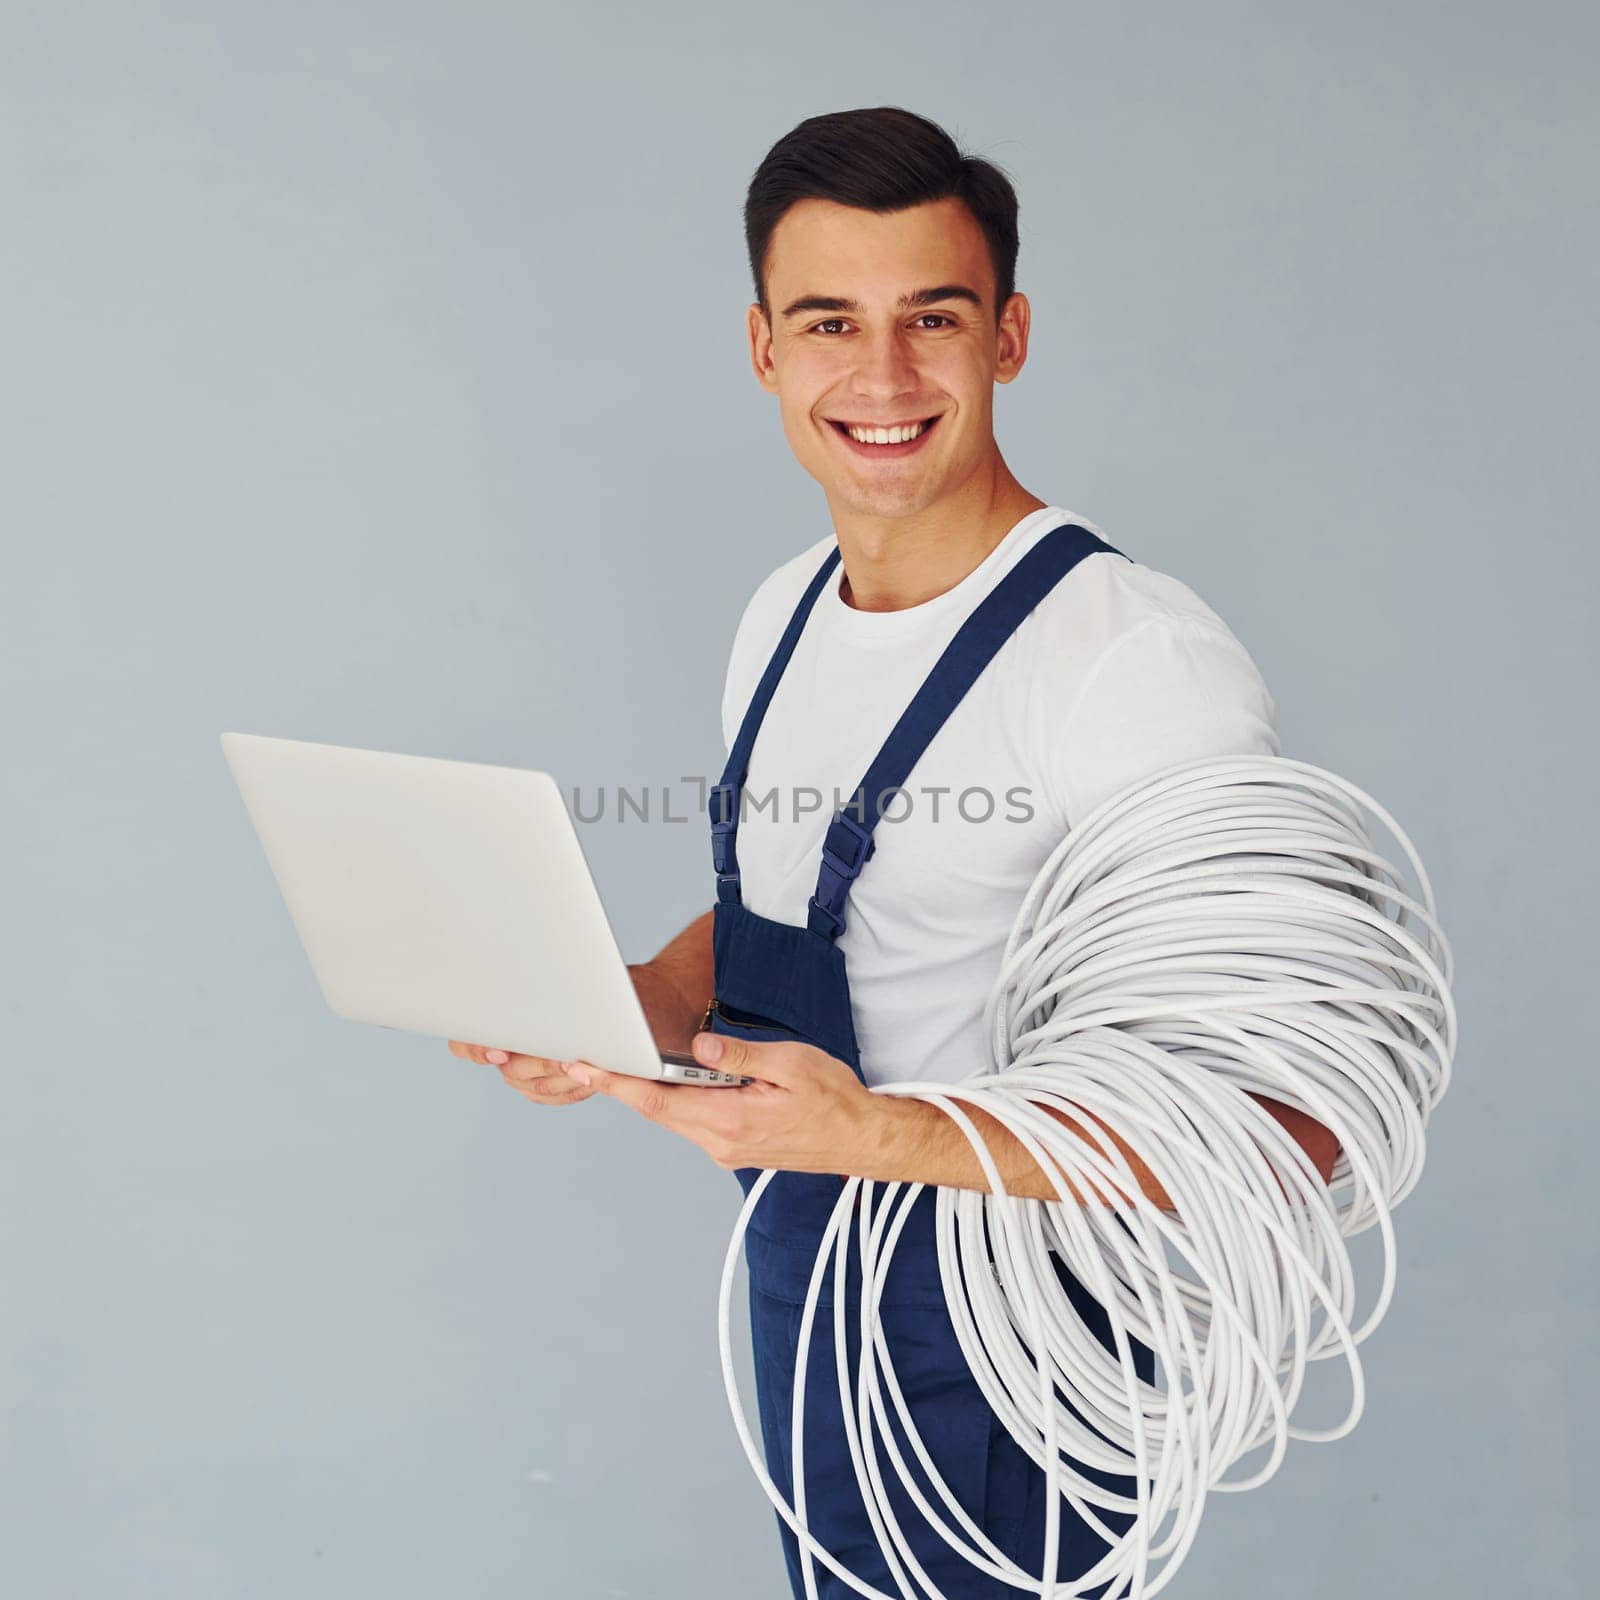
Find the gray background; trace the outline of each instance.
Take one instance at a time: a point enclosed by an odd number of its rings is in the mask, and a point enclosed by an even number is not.
[[[0,1588],[18,1596],[775,1596],[784,1592],[775,1527],[727,1417],[713,1339],[715,1285],[737,1194],[730,1174],[610,1102],[543,1111],[429,1040],[342,1023],[326,1011],[216,744],[222,728],[553,769],[569,783],[667,786],[720,765],[717,699],[738,610],[759,578],[830,527],[746,362],[743,188],[767,146],[806,114],[893,102],[923,112],[1008,169],[1022,196],[1021,286],[1035,313],[1028,370],[997,398],[1001,447],[1026,486],[1097,521],[1128,552],[1193,584],[1246,641],[1275,693],[1286,753],[1331,767],[1383,800],[1418,843],[1456,946],[1462,1048],[1421,1187],[1400,1211],[1401,1271],[1393,1312],[1367,1345],[1368,1415],[1337,1445],[1298,1445],[1265,1488],[1213,1498],[1176,1595],[1574,1595],[1595,1456],[1594,1088],[1579,1008],[1589,999],[1594,561],[1595,25],[1577,5],[1009,5],[993,20],[966,6],[141,4],[4,5],[0,85],[5,720],[5,1105],[0,1146]],[[713,898],[704,826],[630,822],[583,833],[629,959],[644,959]],[[1331,1379],[1305,1421],[1339,1416],[1344,1391]]]

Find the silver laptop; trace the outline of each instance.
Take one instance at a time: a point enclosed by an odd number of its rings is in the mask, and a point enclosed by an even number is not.
[[[545,772],[224,731],[223,750],[328,1006],[346,1019],[554,1059],[578,1059],[639,1077],[733,1086],[752,1080],[703,1066],[687,1053],[660,1051],[652,1036],[558,784]]]

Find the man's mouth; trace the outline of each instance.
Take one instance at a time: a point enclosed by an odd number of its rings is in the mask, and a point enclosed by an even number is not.
[[[830,425],[851,451],[865,458],[894,458],[914,453],[933,430],[943,413],[890,427],[883,427],[872,424],[848,423],[828,418]]]

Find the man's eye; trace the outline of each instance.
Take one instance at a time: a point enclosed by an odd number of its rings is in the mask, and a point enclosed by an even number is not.
[[[916,319],[920,323],[924,323],[931,318],[941,325],[954,326],[953,319],[941,313],[924,313]],[[844,319],[832,318],[814,325],[810,331],[815,332],[820,332],[826,328],[842,326]]]

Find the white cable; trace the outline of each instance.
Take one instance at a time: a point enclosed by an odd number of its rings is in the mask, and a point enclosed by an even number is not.
[[[935,1197],[938,1265],[954,1329],[975,1380],[1013,1439],[1047,1475],[1047,1517],[1042,1572],[1024,1571],[983,1534],[943,1484],[912,1424],[877,1313],[885,1274],[910,1206],[924,1186],[847,1179],[820,1245],[803,1310],[793,1406],[793,1507],[774,1486],[738,1400],[729,1333],[732,1282],[748,1224],[772,1176],[764,1172],[745,1199],[724,1261],[718,1331],[729,1404],[746,1453],[773,1506],[798,1538],[808,1600],[815,1600],[817,1561],[870,1600],[945,1600],[916,1560],[890,1507],[879,1445],[921,1515],[976,1568],[1026,1594],[1073,1597],[1104,1583],[1106,1600],[1142,1600],[1167,1586],[1193,1543],[1207,1491],[1254,1488],[1275,1473],[1290,1439],[1330,1442],[1353,1429],[1365,1402],[1359,1346],[1388,1309],[1396,1271],[1391,1212],[1421,1176],[1427,1120],[1448,1087],[1456,1037],[1451,954],[1420,857],[1394,819],[1366,793],[1328,771],[1283,756],[1199,759],[1167,769],[1110,797],[1074,827],[1038,872],[1017,916],[986,1012],[988,1068],[964,1083],[888,1083],[873,1090],[937,1105],[967,1137],[993,1192],[940,1187]],[[804,1400],[807,1348],[831,1257],[835,1358],[846,1436],[861,1493],[899,1592],[891,1596],[852,1573],[805,1528]],[[1060,1200],[1011,1197],[966,1107],[1002,1123],[1050,1177]],[[1318,1430],[1290,1423],[1311,1362],[1339,1355],[1349,1367],[1351,1406],[1338,1425]],[[1254,1094],[1297,1108],[1329,1127],[1341,1146],[1330,1185]],[[1073,1582],[1056,1581],[1061,1497],[1109,1543],[1103,1558]],[[1383,1278],[1362,1321],[1346,1239],[1375,1226],[1383,1237]],[[1079,1320],[1050,1264],[1053,1250],[1107,1311],[1115,1349],[1109,1352]],[[860,1356],[853,1376],[844,1355],[851,1209],[859,1192]],[[1082,1118],[1087,1111],[1117,1132],[1173,1202],[1165,1211],[1143,1194],[1128,1160]],[[1409,860],[1415,891],[1373,847],[1360,808],[1382,820]],[[888,1422],[891,1407],[941,1503],[932,1504],[914,1480]],[[1134,1479],[1132,1499],[1107,1490],[1075,1470],[1072,1459]],[[1132,1339],[1156,1352],[1157,1382],[1144,1384],[1133,1367]],[[1105,1511],[1134,1516],[1128,1532],[1115,1535],[1100,1518]],[[1049,1109],[1076,1116],[1089,1136],[1066,1129]],[[1255,1469],[1226,1475],[1260,1449],[1269,1453]]]

